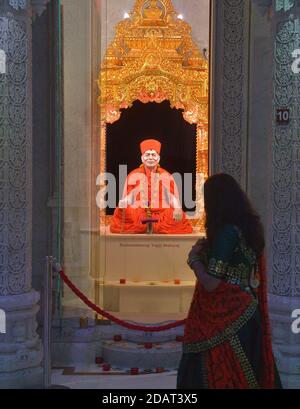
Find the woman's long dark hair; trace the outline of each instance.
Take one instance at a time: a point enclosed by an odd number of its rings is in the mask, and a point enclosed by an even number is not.
[[[225,224],[231,224],[239,227],[243,234],[247,245],[254,250],[258,258],[262,254],[265,246],[264,231],[262,224],[258,215],[253,208],[247,196],[234,178],[226,174],[218,174],[209,178],[204,185],[204,194],[206,217],[206,231],[209,245],[212,245],[213,241],[221,227]]]

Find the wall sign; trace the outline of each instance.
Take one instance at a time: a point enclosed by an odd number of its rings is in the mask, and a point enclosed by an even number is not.
[[[276,121],[278,125],[286,125],[290,123],[290,109],[277,109],[276,116]]]

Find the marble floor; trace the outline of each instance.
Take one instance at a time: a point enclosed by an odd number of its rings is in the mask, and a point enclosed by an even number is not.
[[[132,375],[73,375],[75,374],[65,375],[63,369],[54,369],[52,372],[52,384],[54,388],[61,386],[67,387],[71,389],[96,389],[100,390],[105,389],[107,390],[112,389],[122,389],[126,390],[135,389],[143,389],[147,390],[156,389],[168,389],[172,390],[176,389],[176,383],[177,371],[168,372],[160,374]]]

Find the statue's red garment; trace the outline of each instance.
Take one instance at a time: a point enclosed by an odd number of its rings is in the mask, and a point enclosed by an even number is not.
[[[142,224],[142,220],[150,217],[158,219],[158,222],[154,224],[154,234],[189,234],[193,232],[192,227],[187,219],[185,214],[183,213],[182,221],[176,221],[173,217],[174,208],[170,200],[170,194],[178,200],[178,194],[176,184],[170,173],[160,167],[153,171],[149,170],[143,166],[131,172],[128,176],[124,188],[123,199],[131,193],[133,198],[132,204],[124,209],[117,208],[114,214],[110,229],[112,233],[121,234],[139,234],[146,233],[147,226]]]

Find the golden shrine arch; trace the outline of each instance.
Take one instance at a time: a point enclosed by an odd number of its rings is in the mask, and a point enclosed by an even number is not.
[[[150,102],[161,103],[166,100],[170,102],[171,108],[182,110],[184,119],[189,123],[197,125],[196,146],[196,173],[206,179],[208,175],[208,131],[209,109],[209,63],[193,41],[191,27],[184,20],[180,19],[174,9],[171,0],[137,0],[133,10],[128,17],[119,23],[116,28],[116,35],[108,49],[101,68],[98,81],[100,92],[99,102],[101,117],[101,156],[100,165],[102,174],[106,169],[106,132],[107,124],[111,124],[119,120],[121,116],[121,110],[130,108],[136,100],[146,104]],[[196,193],[196,215],[193,224],[202,226],[200,207],[202,199],[201,189],[197,182]],[[101,225],[110,224],[104,210],[101,214]]]

